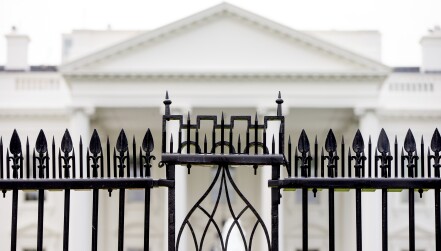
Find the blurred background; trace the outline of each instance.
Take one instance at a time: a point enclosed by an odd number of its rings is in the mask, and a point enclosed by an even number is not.
[[[67,127],[77,145],[80,134],[88,144],[92,129],[97,129],[103,139],[108,136],[113,146],[122,127],[140,143],[147,129],[151,128],[156,144],[155,155],[159,157],[164,96],[168,89],[172,103],[172,114],[195,114],[257,115],[261,121],[265,115],[275,115],[277,93],[281,90],[288,133],[295,142],[304,128],[311,141],[316,137],[322,146],[329,129],[333,129],[339,143],[344,136],[349,145],[358,128],[362,131],[366,143],[370,134],[374,145],[381,128],[385,128],[390,140],[396,137],[401,147],[409,127],[418,141],[430,142],[434,129],[441,124],[441,2],[433,0],[411,1],[352,1],[348,0],[278,1],[133,1],[56,1],[0,0],[0,94],[0,133],[4,145],[8,146],[13,129],[17,129],[23,142],[27,135],[32,146],[41,127],[58,144]],[[202,168],[189,174],[183,166],[177,173],[177,226],[214,177],[215,169]],[[270,197],[267,185],[269,174],[263,167],[253,176],[253,169],[236,169],[232,173],[242,191],[261,214],[269,226]],[[283,192],[284,199],[281,208],[281,250],[297,251],[301,249],[301,198],[298,192]],[[355,212],[354,193],[349,192],[336,194],[336,250],[350,251],[355,249]],[[31,192],[22,192],[20,196],[18,236],[19,251],[35,251],[37,197]],[[77,204],[72,204],[71,250],[85,250],[90,248],[90,234],[86,230],[90,221],[91,193],[77,191]],[[390,196],[390,251],[407,251],[408,240],[407,209],[407,197],[397,193]],[[131,191],[127,197],[125,251],[142,251],[142,233],[143,191]],[[378,191],[363,195],[364,250],[380,250],[381,240],[380,199]],[[46,196],[45,251],[62,250],[62,193],[50,192]],[[117,199],[103,192],[100,208],[99,250],[117,250]],[[327,250],[327,196],[319,192],[310,202],[310,251]],[[429,193],[417,201],[417,251],[434,251],[433,214],[433,197]],[[155,189],[152,196],[151,250],[166,250],[166,189]],[[0,250],[8,250],[10,230],[7,220],[0,227]],[[230,220],[226,202],[222,201],[215,219],[223,224]],[[206,250],[220,250],[215,231],[210,230],[207,240]],[[10,215],[10,195],[0,200],[0,215]],[[181,244],[181,250],[194,250],[187,234]],[[153,178],[164,178],[164,170],[154,166],[152,173]],[[242,224],[246,227],[252,226],[251,218],[244,217]],[[205,225],[196,219],[195,230],[202,231]],[[277,128],[268,128],[267,137],[278,133]],[[241,208],[241,199],[234,197],[234,208]],[[203,205],[210,207],[215,202],[210,197]],[[254,250],[264,250],[263,240]]]

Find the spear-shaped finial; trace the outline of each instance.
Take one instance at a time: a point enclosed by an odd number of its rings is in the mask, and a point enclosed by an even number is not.
[[[281,93],[279,90],[278,95],[278,97],[276,101],[277,105],[277,116],[282,116],[282,103],[284,102],[282,98],[281,97]]]
[[[170,115],[170,104],[173,102],[169,99],[169,95],[167,90],[166,93],[165,100],[163,102],[165,106],[165,115]]]

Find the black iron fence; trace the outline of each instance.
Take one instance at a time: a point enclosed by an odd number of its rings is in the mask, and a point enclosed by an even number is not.
[[[17,242],[18,190],[38,189],[38,211],[37,250],[42,251],[43,245],[44,191],[52,189],[64,189],[64,215],[63,250],[68,250],[69,236],[70,189],[89,189],[93,191],[91,234],[93,251],[98,249],[98,214],[99,190],[119,190],[118,251],[124,250],[124,230],[125,188],[145,188],[144,229],[144,250],[149,250],[150,204],[150,189],[159,186],[168,187],[168,251],[179,250],[184,230],[188,230],[192,250],[206,250],[204,245],[209,227],[214,227],[221,250],[229,250],[232,230],[237,228],[244,250],[253,250],[256,245],[256,231],[260,228],[265,244],[263,249],[279,250],[279,206],[281,198],[280,189],[293,188],[302,189],[302,250],[308,251],[308,189],[315,194],[323,189],[328,191],[329,235],[329,250],[335,250],[335,189],[355,189],[356,227],[356,251],[362,250],[362,189],[382,189],[382,250],[388,250],[388,189],[408,189],[409,250],[415,251],[415,190],[421,194],[429,189],[435,191],[434,209],[436,250],[441,250],[440,221],[440,197],[441,137],[437,129],[434,133],[430,145],[426,148],[423,138],[418,146],[410,129],[401,145],[395,136],[392,146],[385,131],[381,130],[376,145],[372,144],[370,137],[366,145],[359,130],[354,136],[351,147],[346,146],[343,137],[338,145],[333,130],[329,131],[323,146],[319,146],[317,137],[312,145],[305,131],[301,132],[297,146],[293,151],[290,137],[285,151],[285,119],[282,113],[282,99],[279,92],[276,116],[265,116],[259,121],[258,116],[229,116],[197,115],[193,121],[190,116],[171,114],[171,100],[166,95],[162,129],[161,159],[158,166],[166,168],[166,179],[152,179],[150,174],[151,162],[155,158],[152,154],[154,146],[152,133],[147,131],[140,147],[136,146],[135,138],[130,146],[123,129],[113,147],[108,138],[104,145],[95,129],[87,147],[80,141],[77,149],[73,144],[67,129],[59,146],[53,141],[50,146],[41,130],[32,151],[28,139],[23,150],[19,134],[14,130],[9,146],[5,149],[0,139],[0,189],[3,193],[12,192],[11,250],[15,251]],[[193,166],[216,166],[215,177],[195,204],[191,206],[182,223],[176,227],[176,199],[175,188],[176,168],[187,168],[190,174]],[[231,166],[251,166],[256,174],[257,168],[271,168],[271,178],[268,182],[271,193],[271,223],[267,226],[256,208],[241,191],[231,173]],[[221,231],[222,225],[215,220],[222,192],[226,197],[228,211],[233,221],[225,236]],[[197,233],[192,223],[192,217],[197,212],[202,213],[207,221],[201,233]],[[252,215],[254,222],[247,235],[239,222],[245,213]],[[234,211],[230,197],[234,191],[245,206],[238,211]],[[203,203],[218,185],[214,206],[208,209]],[[277,131],[268,132],[269,123],[277,123]],[[210,122],[210,129],[201,129],[204,122]],[[289,177],[280,179],[282,170]],[[236,132],[240,126],[243,132]]]
[[[22,190],[38,190],[38,205],[37,242],[35,246],[38,251],[43,251],[43,226],[44,216],[45,190],[64,190],[64,214],[63,237],[63,250],[69,250],[70,197],[72,189],[88,189],[93,191],[92,214],[92,219],[90,231],[92,238],[91,250],[98,250],[98,214],[99,190],[107,190],[110,197],[113,190],[119,190],[118,244],[118,250],[122,251],[124,246],[124,222],[125,200],[125,189],[131,189],[136,188],[145,190],[144,227],[144,249],[148,251],[149,241],[150,215],[150,189],[155,186],[167,185],[167,181],[153,180],[150,176],[151,161],[156,158],[151,154],[154,147],[152,134],[148,129],[139,149],[134,139],[132,143],[132,155],[124,129],[120,133],[115,146],[111,146],[108,137],[104,149],[96,129],[93,134],[86,149],[81,138],[77,149],[73,144],[69,131],[66,130],[59,146],[53,140],[50,146],[42,129],[32,150],[28,139],[23,150],[19,134],[14,129],[9,146],[5,150],[1,139],[0,143],[0,189],[4,196],[8,191],[12,191],[11,251],[17,250],[18,192]],[[135,155],[139,150],[139,156]]]

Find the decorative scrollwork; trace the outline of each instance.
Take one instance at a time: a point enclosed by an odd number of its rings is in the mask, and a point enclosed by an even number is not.
[[[258,226],[260,224],[264,233],[268,248],[270,251],[270,239],[268,231],[262,219],[250,202],[245,197],[241,192],[235,183],[232,177],[228,166],[218,166],[215,177],[205,192],[190,210],[184,219],[177,236],[176,249],[179,249],[180,242],[184,229],[188,227],[194,243],[194,250],[203,250],[204,242],[206,238],[210,225],[214,226],[217,235],[220,241],[221,250],[228,250],[228,245],[233,228],[237,228],[239,232],[245,250],[251,250],[253,239]],[[214,218],[218,209],[221,197],[224,192],[229,212],[233,220],[232,224],[229,227],[226,236],[222,236],[221,228]],[[195,210],[200,210],[208,219],[207,223],[206,223],[200,239],[196,238],[196,232],[190,220],[191,216],[197,211]],[[245,232],[240,223],[240,218],[249,210],[256,219],[256,224],[255,222],[248,240],[245,234]],[[214,205],[211,212],[203,207],[202,203],[213,190],[218,181],[219,183],[219,188]],[[230,193],[235,192],[241,199],[245,203],[245,207],[243,208],[237,214],[233,209]],[[228,183],[230,184],[233,191],[229,191]]]

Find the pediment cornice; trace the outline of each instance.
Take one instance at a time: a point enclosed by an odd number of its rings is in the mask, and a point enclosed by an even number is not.
[[[277,79],[310,80],[326,80],[357,79],[357,80],[368,79],[382,80],[387,77],[387,73],[379,72],[334,72],[330,73],[322,72],[299,72],[291,73],[253,72],[215,73],[187,72],[181,73],[145,72],[111,72],[76,71],[72,72],[67,72],[63,73],[64,77],[74,79],[128,79],[132,78],[143,79],[177,79],[175,78],[184,79]]]
[[[360,55],[302,32],[290,28],[227,3],[222,3],[206,10],[152,31],[146,32],[135,37],[105,49],[73,61],[61,65],[60,71],[67,73],[81,71],[89,66],[118,56],[127,51],[130,51],[146,44],[186,30],[201,23],[207,22],[211,19],[226,16],[231,16],[253,24],[261,28],[270,30],[271,32],[296,41],[306,45],[314,49],[363,67],[369,71],[386,73],[390,71],[390,68],[379,62]]]

